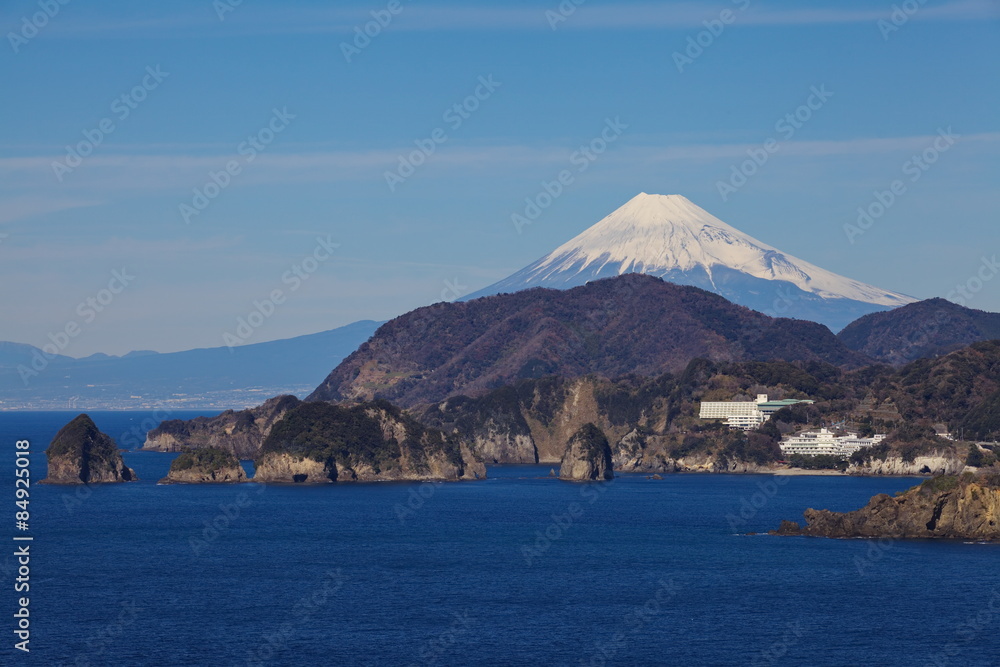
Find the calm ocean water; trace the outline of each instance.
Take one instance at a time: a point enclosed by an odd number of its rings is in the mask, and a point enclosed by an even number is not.
[[[776,527],[782,518],[799,519],[807,506],[852,510],[876,493],[912,487],[914,479],[677,475],[659,481],[628,475],[604,485],[568,484],[544,478],[550,466],[492,467],[489,480],[477,483],[349,485],[324,487],[236,486],[157,486],[173,455],[133,452],[125,457],[142,482],[81,489],[37,486],[31,490],[31,655],[13,650],[13,547],[0,554],[4,627],[0,664],[89,665],[448,665],[474,664],[637,665],[1000,665],[1000,546],[922,541],[886,543],[740,535]],[[0,538],[14,545],[14,440],[28,438],[33,442],[33,480],[45,477],[44,448],[74,413],[0,413],[0,441],[8,455],[0,458]],[[137,444],[129,432],[151,416],[140,413],[92,412],[99,427],[128,445]]]

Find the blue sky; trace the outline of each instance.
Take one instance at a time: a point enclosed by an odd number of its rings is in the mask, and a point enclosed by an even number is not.
[[[845,275],[921,298],[944,296],[973,279],[971,307],[1000,311],[1000,277],[982,263],[999,253],[997,185],[1000,174],[1000,3],[975,0],[911,2],[893,18],[893,2],[702,2],[614,3],[589,0],[559,15],[560,2],[459,3],[399,1],[321,3],[245,1],[218,16],[225,0],[155,4],[69,2],[27,28],[41,5],[19,0],[4,3],[0,70],[7,90],[0,152],[0,339],[42,345],[73,321],[81,328],[63,352],[71,356],[213,346],[278,289],[283,298],[245,341],[258,342],[324,330],[362,319],[386,319],[416,307],[476,290],[527,264],[595,222],[639,192],[684,195],[730,224],[793,255]],[[628,127],[520,234],[511,221],[611,119]],[[720,194],[720,183],[772,137],[778,147],[741,187]],[[860,236],[844,232],[896,180],[905,188]],[[436,149],[391,191],[385,177],[421,142]],[[373,12],[393,17],[362,48],[346,49]],[[832,93],[791,129],[779,122],[809,100],[814,88]],[[101,139],[70,171],[66,147]],[[182,212],[207,185],[214,196],[197,214]],[[910,158],[927,150],[935,162],[915,169]],[[940,130],[959,137],[933,148]],[[210,174],[229,184],[214,193]],[[111,272],[125,270],[126,287]]]

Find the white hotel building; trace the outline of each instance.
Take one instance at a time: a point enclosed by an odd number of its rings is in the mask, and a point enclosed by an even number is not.
[[[881,442],[887,436],[878,433],[870,438],[860,438],[857,434],[849,433],[843,436],[839,436],[829,429],[823,428],[818,431],[805,431],[793,436],[787,436],[779,445],[783,454],[788,456],[796,454],[811,456],[820,455],[848,456],[864,448],[873,446]]]
[[[752,430],[757,428],[769,419],[774,413],[783,408],[800,403],[814,403],[810,400],[785,399],[776,401],[768,401],[768,394],[759,394],[756,401],[750,402],[701,402],[699,418],[704,419],[714,419],[725,420],[729,427],[744,430]]]

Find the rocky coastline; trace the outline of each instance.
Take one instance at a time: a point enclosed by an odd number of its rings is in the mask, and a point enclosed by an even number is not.
[[[313,483],[430,480],[453,481],[482,479],[486,477],[485,465],[460,438],[424,426],[389,403],[379,401],[351,406],[342,406],[325,403],[304,403],[291,410],[270,432],[255,460],[256,470],[253,480],[268,483]]]
[[[807,509],[804,513],[806,525],[801,527],[797,522],[783,521],[777,530],[771,531],[771,535],[840,538],[867,538],[920,539],[935,538],[986,541],[1000,541],[1000,474],[993,472],[979,474],[968,472],[959,476],[949,475],[934,477],[894,497],[884,494],[875,495],[862,509],[843,513],[824,510]]]
[[[300,399],[290,395],[275,396],[256,407],[238,411],[227,410],[214,417],[200,417],[190,420],[167,420],[148,432],[142,451],[178,452],[190,449],[211,447],[227,451],[239,459],[252,459],[258,454],[263,443],[273,426],[282,419],[286,413],[301,404]]]

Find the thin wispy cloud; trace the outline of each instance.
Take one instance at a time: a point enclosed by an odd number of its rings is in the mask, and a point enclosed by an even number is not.
[[[18,249],[17,262],[22,263],[84,260],[90,264],[107,263],[110,267],[125,259],[147,258],[154,256],[161,262],[168,260],[182,262],[196,255],[207,253],[215,255],[225,252],[225,257],[241,244],[242,239],[216,236],[203,239],[152,239],[148,240],[125,237],[114,237],[91,243],[81,243],[77,240],[64,242],[48,242],[39,245],[25,246]]]
[[[368,10],[339,7],[317,8],[240,5],[220,22],[210,2],[202,10],[183,13],[126,17],[89,17],[58,22],[48,31],[54,36],[77,38],[141,38],[214,37],[229,35],[304,34],[351,34],[354,28],[373,20]],[[868,23],[890,18],[892,5],[859,9],[839,6],[791,8],[752,4],[741,12],[726,4],[714,5],[692,2],[661,3],[583,4],[566,20],[558,24],[559,30],[660,30],[702,28],[704,20],[716,18],[723,9],[734,10],[737,18],[732,27],[798,26]],[[555,11],[557,2],[550,6],[528,7],[425,5],[406,5],[387,29],[394,31],[552,31],[552,25],[546,12]],[[989,0],[955,0],[921,8],[911,18],[915,21],[974,21],[1000,18],[1000,4]]]
[[[47,214],[66,210],[98,206],[101,202],[90,199],[64,198],[60,199],[37,196],[13,196],[9,197],[0,197],[0,224],[29,219]]]
[[[149,153],[110,154],[91,157],[61,184],[57,183],[52,171],[53,156],[0,158],[0,176],[8,188],[42,187],[57,193],[79,190],[109,192],[188,190],[204,183],[210,170],[218,170],[234,155],[214,152],[205,154]],[[412,145],[395,148],[355,151],[317,151],[262,154],[233,181],[236,187],[274,183],[307,183],[380,179],[384,171],[394,169],[400,156],[412,150]],[[458,168],[465,170],[499,171],[541,164],[563,165],[575,147],[571,144],[548,146],[456,146],[436,153],[428,168]],[[759,148],[761,142],[670,144],[650,144],[623,146],[603,159],[622,162],[708,162],[745,157],[747,149]],[[937,136],[932,134],[900,137],[839,140],[785,141],[780,143],[781,155],[809,158],[917,151],[927,147]],[[5,209],[7,219],[93,204],[88,199],[44,200],[37,197],[14,200]],[[1000,146],[1000,132],[965,134],[958,139],[959,144],[993,150]]]

